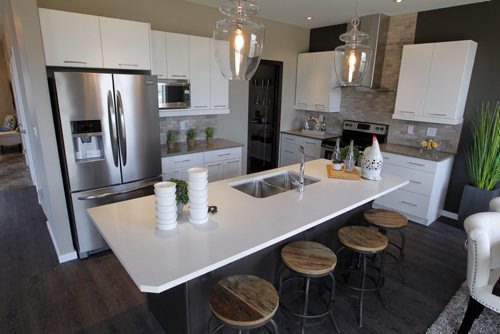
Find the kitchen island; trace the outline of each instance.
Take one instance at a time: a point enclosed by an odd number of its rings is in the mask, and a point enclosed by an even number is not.
[[[215,281],[226,274],[257,273],[272,281],[279,266],[279,245],[299,235],[306,238],[305,232],[325,223],[336,224],[337,218],[369,203],[379,197],[407,184],[408,180],[403,177],[382,173],[383,181],[328,179],[326,172],[327,159],[306,162],[305,174],[321,181],[305,186],[303,194],[292,190],[264,198],[254,198],[230,186],[246,180],[267,176],[289,170],[297,172],[299,165],[293,165],[255,174],[209,183],[209,205],[217,205],[218,212],[210,216],[209,222],[203,225],[194,225],[185,221],[185,211],[176,231],[155,231],[155,196],[150,196],[89,209],[90,216],[117,257],[141,291],[149,293],[149,306],[162,325],[171,332],[199,333],[199,329],[189,319],[196,315],[196,323],[206,327],[208,310],[206,303],[207,289]],[[330,235],[329,239],[336,239],[336,235]]]

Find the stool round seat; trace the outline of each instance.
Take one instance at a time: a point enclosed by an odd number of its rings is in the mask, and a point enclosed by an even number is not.
[[[338,231],[338,237],[340,242],[345,246],[355,251],[363,252],[368,253],[376,253],[383,250],[387,248],[388,244],[388,240],[386,236],[374,230],[367,227],[359,226],[345,226]]]
[[[254,328],[264,324],[271,320],[277,310],[279,302],[278,294],[273,285],[265,280],[255,276],[247,275],[236,275],[227,277],[221,280],[214,286],[213,291],[209,299],[209,307],[215,317],[227,325],[238,328]]]
[[[397,229],[406,226],[408,222],[407,218],[403,215],[397,212],[389,210],[383,209],[374,209],[372,208],[364,211],[364,217],[367,222],[378,227],[389,229]]]
[[[323,276],[333,271],[337,262],[337,258],[334,252],[327,247],[319,243],[310,241],[296,241],[288,244],[283,247],[281,253],[282,261],[287,267],[295,272],[311,276]]]

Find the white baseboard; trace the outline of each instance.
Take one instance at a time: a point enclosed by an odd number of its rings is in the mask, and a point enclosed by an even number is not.
[[[59,263],[62,263],[77,259],[77,253],[74,249],[72,252],[61,254],[58,248],[50,225],[47,220],[46,224],[54,247],[57,255]]]
[[[441,213],[442,216],[446,217],[451,219],[458,220],[458,214],[456,213],[451,212],[444,210],[442,210]]]

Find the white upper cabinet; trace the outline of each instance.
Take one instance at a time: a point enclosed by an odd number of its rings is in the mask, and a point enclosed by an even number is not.
[[[189,36],[189,65],[191,94],[191,109],[197,110],[202,109],[210,109],[211,102],[210,99],[210,86],[211,82],[210,75],[210,39],[205,37]]]
[[[167,77],[170,79],[190,79],[189,50],[189,35],[166,32],[166,46],[167,68]]]
[[[298,55],[297,79],[296,90],[296,98],[295,109],[324,112],[340,112],[341,91],[339,83],[337,79],[334,67],[334,51],[328,51],[326,52],[304,53]]]
[[[410,45],[404,45],[395,108],[392,118],[446,124],[462,124],[463,116],[477,45],[474,41],[467,40],[463,41]]]
[[[46,65],[51,66],[81,67],[102,68],[103,64],[100,33],[99,20],[97,16],[87,15],[48,9],[39,8],[40,23],[44,49]]]
[[[99,17],[102,45],[104,68],[135,69],[148,70],[151,68],[150,43],[150,23],[139,22],[103,17]]]
[[[219,68],[219,66],[215,57],[215,43],[228,43],[224,41],[215,41],[211,38],[210,51],[210,80],[211,94],[210,105],[211,109],[229,109],[229,83],[227,79],[223,76]]]
[[[151,30],[151,74],[156,75],[160,78],[167,79],[167,68],[166,45],[166,33],[161,31],[157,31]]]

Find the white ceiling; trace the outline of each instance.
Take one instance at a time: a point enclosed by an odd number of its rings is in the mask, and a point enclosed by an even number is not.
[[[251,0],[261,6],[260,17],[306,28],[315,28],[344,23],[348,22],[354,15],[354,9],[356,0]],[[486,1],[488,0],[406,0],[398,4],[393,2],[393,0],[359,0],[358,15],[360,16],[378,13],[389,15],[389,16],[455,6]],[[224,0],[185,0],[185,1],[214,7],[218,7]],[[308,15],[314,18],[311,20],[307,20]]]

